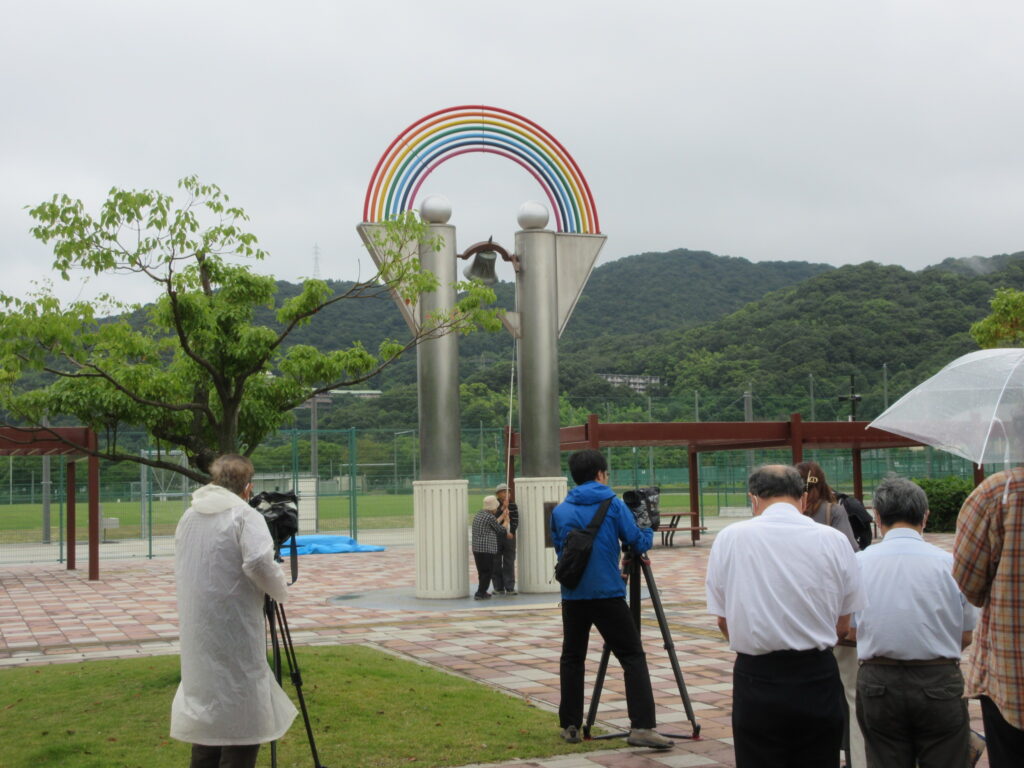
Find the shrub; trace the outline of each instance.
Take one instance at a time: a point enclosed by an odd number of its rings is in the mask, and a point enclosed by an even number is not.
[[[931,532],[954,532],[959,511],[967,497],[974,487],[971,481],[958,477],[951,476],[943,478],[923,478],[914,480],[925,492],[928,498],[930,513],[926,529]]]

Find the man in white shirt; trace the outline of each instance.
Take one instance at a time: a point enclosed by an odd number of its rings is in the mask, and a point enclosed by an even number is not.
[[[929,511],[925,491],[908,479],[890,477],[874,492],[873,503],[883,541],[857,555],[869,604],[857,613],[855,635],[861,664],[857,684],[857,717],[864,735],[868,768],[917,765],[921,768],[961,768],[968,763],[970,724],[959,665],[961,650],[969,644],[978,619],[978,610],[969,604],[952,576],[953,556],[923,540],[922,535]]]
[[[709,612],[719,617],[718,624],[737,656],[734,668],[732,725],[737,768],[837,768],[844,726],[843,690],[832,648],[848,632],[851,613],[866,607],[859,570],[848,540],[842,533],[803,515],[804,482],[795,468],[783,465],[768,465],[757,468],[747,480],[755,518],[728,526],[717,535],[709,559],[706,584]]]

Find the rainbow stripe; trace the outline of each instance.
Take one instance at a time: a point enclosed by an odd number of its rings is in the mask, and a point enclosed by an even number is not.
[[[435,169],[447,160],[471,152],[486,152],[507,158],[525,168],[543,188],[555,217],[557,231],[581,234],[599,234],[600,230],[596,207],[589,187],[575,160],[548,131],[524,117],[508,110],[485,106],[457,106],[431,113],[411,124],[393,140],[379,160],[368,185],[363,210],[363,222],[379,222],[412,208],[422,184]]]

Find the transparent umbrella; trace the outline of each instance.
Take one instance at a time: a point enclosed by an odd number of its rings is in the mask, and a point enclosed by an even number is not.
[[[868,426],[908,437],[962,457],[977,464],[998,463],[1024,463],[1024,348],[1004,348],[977,351],[960,357],[902,397]]]

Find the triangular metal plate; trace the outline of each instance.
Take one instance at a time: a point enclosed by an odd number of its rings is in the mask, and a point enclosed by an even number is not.
[[[386,259],[380,251],[376,239],[384,229],[382,224],[364,222],[357,225],[357,230],[375,263],[379,272],[382,262]],[[391,296],[401,312],[403,318],[414,335],[418,335],[420,331],[418,319],[419,319],[418,301],[407,302],[393,290],[390,290]],[[411,241],[402,248],[402,259],[407,260],[419,257],[418,246],[415,241]]]
[[[519,339],[522,334],[520,322],[521,322],[520,313],[516,311],[505,311],[500,317],[502,323],[505,328],[514,338]]]
[[[558,333],[560,337],[592,271],[598,255],[607,238],[603,235],[590,235],[557,233],[556,238],[556,251],[558,306]]]

